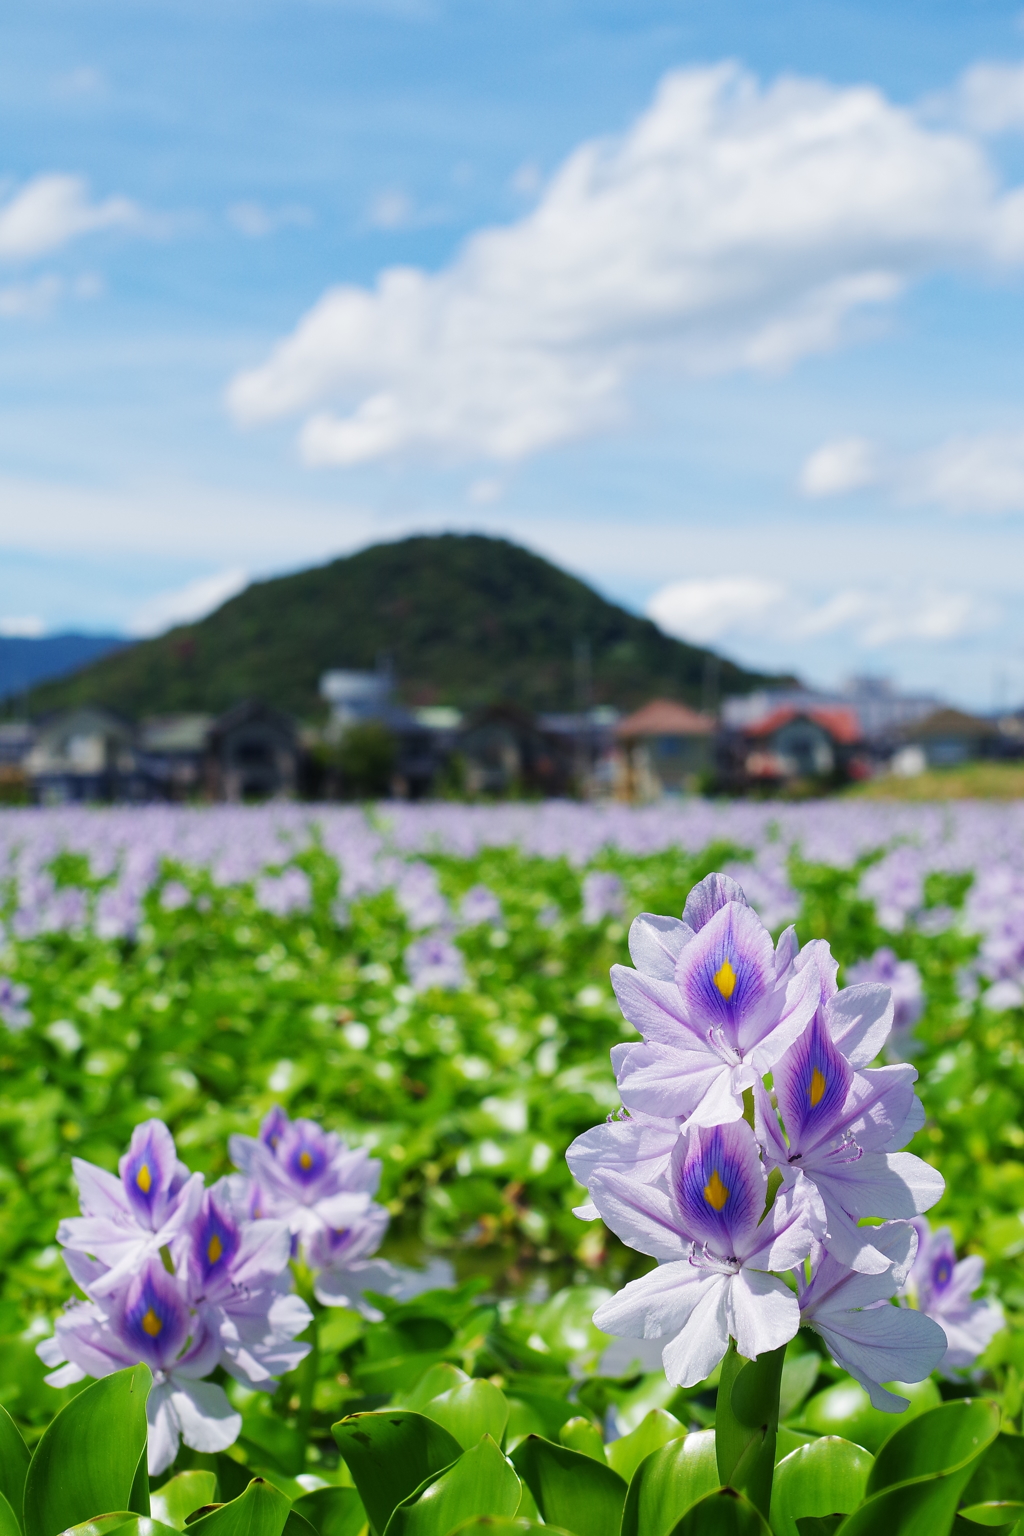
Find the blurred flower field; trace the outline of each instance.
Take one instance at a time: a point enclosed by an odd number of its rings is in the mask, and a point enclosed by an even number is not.
[[[637,1035],[623,1019],[607,979],[610,965],[625,960],[628,924],[638,912],[679,913],[689,887],[714,868],[736,876],[774,934],[795,921],[800,942],[826,937],[841,965],[840,984],[875,979],[893,985],[898,1008],[893,1048],[918,1067],[926,1120],[909,1149],[942,1169],[947,1191],[929,1219],[951,1227],[959,1252],[981,1255],[1012,1326],[992,1343],[986,1362],[998,1387],[1013,1398],[1024,1364],[1015,1318],[1024,1308],[1019,1259],[1024,1247],[1024,806],[907,806],[834,802],[785,807],[690,804],[635,811],[574,806],[315,808],[5,812],[0,819],[0,1274],[0,1398],[25,1426],[45,1424],[65,1395],[46,1386],[34,1351],[70,1292],[55,1234],[59,1220],[77,1214],[71,1155],[114,1170],[136,1124],[157,1117],[171,1128],[180,1156],[209,1183],[229,1171],[228,1137],[253,1134],[273,1105],[320,1122],[383,1160],[380,1196],[392,1219],[382,1254],[409,1266],[446,1259],[460,1282],[481,1276],[494,1295],[524,1296],[535,1313],[534,1346],[566,1352],[559,1322],[543,1316],[544,1297],[574,1283],[582,1301],[641,1274],[649,1262],[571,1211],[583,1198],[563,1159],[568,1143],[619,1106],[608,1048]],[[324,1413],[341,1409],[349,1390],[336,1372],[317,1386]],[[351,1313],[326,1325],[338,1351],[351,1343]],[[471,1316],[470,1297],[453,1291],[453,1319]]]

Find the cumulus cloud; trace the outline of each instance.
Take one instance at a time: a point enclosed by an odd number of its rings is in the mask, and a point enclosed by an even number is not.
[[[45,634],[46,627],[43,620],[37,616],[27,615],[12,615],[8,616],[0,616],[0,637],[7,638],[39,638]]]
[[[907,505],[934,505],[953,513],[996,514],[1024,512],[1024,429],[1013,431],[952,437],[922,452],[900,454],[858,437],[823,444],[808,457],[799,475],[800,490],[810,497],[837,496],[868,485],[878,485],[895,500]]]
[[[137,205],[125,197],[113,196],[99,202],[90,201],[87,181],[79,177],[60,174],[45,174],[35,177],[0,206],[0,258],[9,261],[27,260],[57,250],[78,237],[104,229],[132,227],[141,223],[141,215]]]
[[[836,346],[859,311],[890,302],[917,276],[939,267],[1015,262],[1024,257],[1024,191],[1001,193],[985,150],[966,133],[931,125],[871,87],[843,88],[791,77],[764,88],[735,64],[670,73],[649,107],[624,135],[583,143],[552,176],[533,210],[509,226],[482,230],[437,274],[406,266],[384,270],[373,288],[345,285],[329,289],[260,365],[238,374],[228,387],[228,405],[238,422],[249,425],[301,414],[300,449],[308,464],[352,465],[409,452],[513,460],[620,420],[631,380],[645,372],[784,368],[803,356]]]
[[[1024,128],[1024,64],[978,63],[964,72],[952,93],[939,103],[970,130],[980,134],[995,134]]]
[[[694,643],[728,642],[754,638],[804,642],[842,632],[859,647],[870,650],[902,641],[942,642],[957,639],[990,626],[997,616],[989,601],[963,592],[931,589],[895,589],[843,588],[823,599],[793,586],[749,576],[678,581],[658,590],[647,605],[647,614],[667,633]]]
[[[140,637],[156,635],[178,624],[193,622],[203,618],[241,591],[247,585],[248,577],[243,570],[233,569],[195,580],[181,588],[152,597],[137,610],[129,625],[129,634]]]

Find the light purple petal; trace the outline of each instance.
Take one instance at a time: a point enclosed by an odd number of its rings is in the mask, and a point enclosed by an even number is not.
[[[660,1265],[648,1274],[627,1284],[622,1290],[601,1304],[594,1315],[595,1326],[607,1333],[630,1338],[671,1338],[684,1327],[707,1292],[719,1290],[725,1277],[714,1271],[699,1268],[684,1260]]]
[[[640,1114],[626,1119],[609,1121],[595,1127],[575,1139],[566,1152],[566,1161],[574,1178],[585,1187],[594,1172],[606,1168],[632,1172],[644,1182],[653,1182],[666,1168],[679,1134],[679,1121]]]
[[[796,1296],[775,1276],[744,1267],[732,1280],[729,1292],[730,1332],[735,1339],[738,1352],[747,1359],[754,1359],[764,1352],[779,1348],[795,1337],[800,1325],[800,1310]]]
[[[682,952],[676,966],[676,979],[686,1016],[694,1029],[720,1029],[731,1047],[742,1042],[751,1047],[775,1022],[774,1016],[765,1017],[766,1005],[772,998],[776,984],[773,943],[767,930],[752,909],[733,901],[713,914]]]
[[[691,1234],[680,1230],[678,1210],[674,1201],[663,1190],[631,1180],[611,1170],[594,1176],[591,1186],[591,1196],[606,1225],[630,1247],[664,1261],[680,1259],[689,1256]]]
[[[618,1085],[623,1104],[630,1113],[645,1113],[661,1119],[688,1118],[716,1083],[722,1080],[729,1084],[731,1068],[712,1050],[699,1048],[694,1041],[692,1049],[676,1049],[660,1044],[631,1046],[620,1058]]]
[[[172,1389],[170,1400],[185,1444],[197,1451],[209,1453],[224,1451],[237,1440],[242,1424],[242,1416],[232,1408],[222,1387],[212,1382],[200,1381],[182,1381],[175,1372],[171,1377]]]
[[[742,906],[749,906],[741,885],[729,876],[719,873],[711,873],[691,889],[684,906],[683,922],[695,932],[704,927],[716,913],[729,903],[736,903]]]
[[[609,974],[622,1014],[641,1034],[647,1042],[686,1048],[705,1040],[706,1032],[699,1024],[692,1026],[675,980],[662,980],[621,965],[613,965]]]
[[[159,1475],[173,1463],[180,1445],[180,1427],[171,1402],[173,1388],[170,1382],[156,1383],[151,1389],[146,1405],[148,1426],[148,1469],[151,1476]]]
[[[854,1067],[866,1067],[880,1052],[891,1031],[893,1015],[892,995],[889,988],[875,983],[864,983],[843,989],[830,999],[826,1006],[828,1024],[834,1042]]]
[[[818,1225],[815,1202],[809,1199],[805,1184],[799,1181],[793,1185],[780,1188],[771,1209],[748,1238],[743,1250],[737,1254],[743,1259],[744,1267],[759,1270],[788,1271],[806,1258],[812,1247]]]
[[[672,1155],[669,1183],[678,1209],[678,1228],[699,1243],[707,1243],[713,1253],[724,1259],[744,1252],[765,1208],[766,1177],[752,1130],[741,1118],[733,1123],[707,1128],[693,1126],[684,1130]]]
[[[924,1314],[904,1308],[883,1305],[862,1310],[851,1310],[841,1316],[831,1309],[827,1319],[804,1319],[824,1340],[834,1360],[858,1380],[868,1393],[874,1406],[885,1411],[904,1411],[909,1401],[886,1391],[880,1384],[887,1381],[921,1381],[934,1370],[945,1352],[946,1340],[942,1329]]]
[[[773,1071],[773,1080],[779,1108],[789,1141],[791,1155],[798,1155],[836,1134],[853,1076],[853,1070],[831,1040],[820,1015],[816,1014],[800,1036],[777,1062]]]
[[[642,913],[631,924],[628,942],[630,955],[637,971],[649,977],[674,983],[675,964],[683,948],[693,936],[693,930],[689,925],[671,917]]]

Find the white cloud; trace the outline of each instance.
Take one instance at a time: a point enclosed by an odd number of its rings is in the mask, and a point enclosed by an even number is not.
[[[995,134],[1024,127],[1024,64],[978,63],[964,72],[953,91],[941,104],[970,130],[982,134]]]
[[[329,289],[261,365],[237,375],[228,387],[228,407],[242,425],[305,414],[299,447],[310,464],[350,465],[410,452],[512,460],[606,426],[622,415],[631,378],[653,370],[776,369],[839,343],[856,313],[892,300],[910,281],[936,267],[1018,261],[1024,254],[1024,191],[1000,194],[986,152],[966,133],[933,127],[870,87],[844,88],[788,77],[765,88],[734,64],[667,75],[649,108],[623,136],[583,143],[551,178],[534,210],[508,227],[481,230],[438,274],[407,267],[384,270],[372,289],[349,285]]]
[[[502,497],[504,490],[503,482],[496,478],[485,477],[474,480],[470,485],[467,494],[471,505],[482,506],[494,503]]]
[[[64,291],[64,284],[61,278],[50,273],[26,282],[0,286],[0,318],[42,318],[50,314]]]
[[[825,444],[809,456],[801,471],[799,483],[804,494],[813,497],[836,495],[874,483],[878,476],[877,454],[873,444],[866,439],[853,437]]]
[[[134,227],[141,223],[140,209],[126,197],[113,196],[96,203],[90,202],[87,183],[81,177],[59,174],[44,174],[33,178],[0,207],[0,259],[25,260],[56,250],[78,237],[104,229]]]
[[[931,589],[842,588],[823,599],[796,586],[752,576],[733,576],[676,582],[659,590],[647,604],[647,613],[665,632],[694,643],[731,642],[753,637],[788,642],[804,642],[842,633],[860,648],[870,650],[904,641],[942,642],[957,639],[990,626],[997,616],[992,602],[963,592]]]
[[[29,615],[19,616],[12,615],[0,617],[0,637],[9,638],[39,638],[45,634],[46,626],[41,618]]]
[[[263,238],[285,227],[309,227],[313,221],[312,212],[302,205],[289,204],[274,208],[268,208],[256,201],[241,201],[230,205],[227,211],[227,219],[237,231],[249,238]]]
[[[952,437],[923,452],[901,454],[885,450],[865,439],[851,438],[825,444],[807,458],[800,475],[800,488],[811,497],[835,496],[871,484],[881,486],[892,498],[906,505],[935,505],[953,513],[996,514],[1024,512],[1024,429],[1016,431]]]
[[[178,624],[193,622],[203,618],[244,589],[248,582],[247,572],[235,569],[192,581],[182,588],[150,598],[134,614],[129,625],[129,633],[141,637],[158,634]]]
[[[380,192],[373,200],[368,211],[368,222],[372,227],[384,230],[395,230],[408,227],[413,220],[414,212],[412,202],[402,190],[391,189]]]

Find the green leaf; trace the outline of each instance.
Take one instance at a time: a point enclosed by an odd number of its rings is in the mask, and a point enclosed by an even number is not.
[[[782,1372],[779,1414],[781,1420],[788,1419],[799,1407],[814,1387],[822,1365],[821,1357],[814,1351],[808,1351],[802,1354],[787,1355]]]
[[[4,1408],[0,1405],[0,1492],[19,1517],[22,1510],[26,1474],[30,1459],[30,1453],[14,1421]]]
[[[790,1453],[776,1467],[772,1495],[770,1520],[775,1536],[799,1536],[798,1520],[805,1516],[827,1516],[836,1513],[845,1514],[855,1509],[863,1498],[873,1459],[870,1454],[851,1442],[832,1436],[812,1441]]]
[[[520,1533],[537,1533],[537,1536],[574,1536],[562,1528],[536,1522],[529,1519],[510,1519],[481,1516],[460,1524],[449,1536],[520,1536]]]
[[[995,1440],[999,1432],[1001,1416],[998,1404],[986,1399],[958,1399],[933,1409],[897,1430],[878,1454],[868,1480],[867,1496],[917,1479],[948,1477],[971,1465]]]
[[[703,1497],[691,1507],[671,1530],[670,1536],[772,1536],[770,1528],[757,1508],[740,1493],[731,1488],[721,1488]]]
[[[959,1509],[957,1518],[985,1527],[999,1527],[1008,1530],[1024,1515],[1024,1503],[1016,1501],[1000,1501],[994,1500],[964,1506]]]
[[[174,1536],[174,1528],[146,1516],[140,1516],[129,1510],[104,1515],[71,1528],[60,1536],[114,1536],[115,1531],[127,1536]]]
[[[840,1528],[843,1518],[841,1514],[822,1516],[806,1516],[798,1518],[797,1525],[799,1536],[831,1536]]]
[[[458,1384],[434,1397],[422,1405],[420,1411],[448,1430],[464,1450],[477,1444],[484,1434],[488,1434],[499,1446],[504,1435],[509,1415],[508,1404],[502,1392],[488,1380],[481,1378]]]
[[[442,1425],[420,1413],[405,1409],[392,1409],[351,1415],[332,1426],[332,1433],[357,1487],[371,1525],[378,1536],[382,1536],[394,1509],[429,1478],[458,1460],[463,1451],[461,1445]]]
[[[263,1478],[253,1478],[241,1495],[189,1524],[188,1529],[190,1536],[234,1536],[282,1536],[291,1508],[286,1496]]]
[[[320,1536],[357,1536],[367,1521],[363,1504],[355,1488],[331,1486],[312,1491],[295,1500],[292,1509],[303,1516]]]
[[[763,1353],[752,1361],[744,1360],[731,1340],[729,1349],[723,1361],[716,1410],[716,1448],[719,1483],[746,1492],[751,1501],[767,1516],[770,1503],[779,1413],[779,1397],[786,1346]]]
[[[776,1466],[790,1453],[801,1446],[811,1443],[819,1437],[800,1431],[793,1430],[785,1426],[780,1425],[777,1433],[776,1448]]]
[[[206,1470],[189,1470],[172,1477],[157,1490],[151,1493],[151,1507],[154,1518],[178,1530],[184,1529],[187,1516],[204,1505],[214,1502],[217,1494],[217,1481],[214,1473]]]
[[[692,1432],[670,1442],[644,1459],[637,1468],[630,1482],[622,1518],[621,1536],[667,1536],[689,1507],[719,1486],[714,1430]]]
[[[1000,1433],[988,1448],[975,1469],[963,1495],[964,1505],[973,1505],[995,1501],[1024,1501],[1024,1436]]]
[[[140,1458],[144,1454],[147,1440],[146,1401],[152,1382],[151,1372],[143,1364],[113,1374],[91,1384],[62,1408],[41,1437],[27,1472],[24,1496],[24,1536],[53,1536],[102,1512],[128,1508]]]
[[[941,1398],[937,1387],[930,1377],[923,1382],[912,1384],[891,1383],[892,1388],[911,1401],[905,1413],[893,1414],[874,1408],[866,1391],[852,1379],[840,1382],[813,1397],[805,1406],[799,1422],[800,1427],[819,1435],[834,1435],[853,1441],[874,1454],[895,1431],[923,1413],[940,1405]]]
[[[0,1493],[0,1536],[21,1536],[21,1529],[16,1513],[6,1498]]]
[[[407,1392],[396,1395],[393,1406],[400,1406],[421,1412],[426,1403],[458,1386],[467,1384],[471,1379],[466,1373],[454,1365],[447,1362],[442,1362],[431,1366]]]
[[[624,1478],[628,1483],[639,1465],[651,1453],[674,1440],[682,1438],[686,1433],[686,1428],[675,1416],[663,1409],[653,1409],[643,1419],[636,1429],[609,1444],[606,1449],[607,1463]]]
[[[304,1516],[296,1512],[294,1505],[289,1509],[282,1536],[317,1536],[315,1529]]]
[[[626,1482],[610,1468],[585,1455],[532,1435],[519,1443],[512,1454],[513,1466],[532,1492],[542,1518],[548,1524],[560,1525],[580,1536],[618,1536],[626,1490]]]
[[[285,1475],[294,1477],[304,1469],[306,1444],[304,1436],[296,1429],[271,1412],[264,1412],[258,1407],[244,1414],[240,1441],[258,1452],[257,1460],[262,1461],[269,1457],[272,1463]]]
[[[928,1411],[892,1435],[879,1454],[869,1476],[865,1501],[839,1527],[843,1536],[945,1536],[953,1522],[959,1497],[971,1478],[976,1462],[997,1436],[1001,1412],[995,1403],[982,1399],[960,1399]]]
[[[607,1465],[605,1449],[601,1434],[592,1421],[584,1416],[578,1416],[566,1421],[559,1429],[559,1443],[590,1457],[603,1464]]]
[[[465,1452],[457,1462],[396,1508],[387,1526],[386,1536],[444,1536],[456,1526],[473,1517],[486,1516],[513,1517],[518,1509],[521,1492],[519,1479],[491,1437],[486,1437]]]

